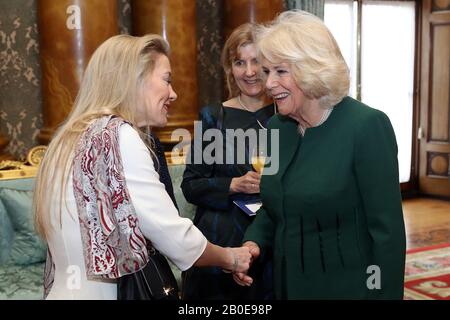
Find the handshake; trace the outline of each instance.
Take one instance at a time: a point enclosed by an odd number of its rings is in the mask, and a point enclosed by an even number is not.
[[[228,248],[231,253],[230,258],[231,256],[230,262],[232,261],[230,269],[225,269],[222,271],[233,274],[233,278],[238,285],[245,286],[250,286],[254,280],[246,274],[252,263],[260,254],[260,248],[256,243],[251,241],[247,241],[240,247]]]

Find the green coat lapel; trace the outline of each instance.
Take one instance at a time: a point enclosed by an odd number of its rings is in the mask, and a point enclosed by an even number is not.
[[[291,161],[294,156],[299,144],[300,136],[298,132],[297,122],[292,119],[288,117],[280,116],[278,121],[279,135],[280,140],[279,143],[279,171],[277,175],[281,181],[282,178]]]
[[[277,173],[273,175],[263,176],[261,183],[261,194],[266,194],[265,199],[271,199],[271,209],[279,213],[281,218],[282,217],[281,213],[283,212],[283,191],[282,178],[294,156],[298,146],[299,145],[300,135],[297,130],[297,123],[293,120],[287,117],[277,115],[272,118],[269,124],[269,134],[272,135],[277,129],[279,133],[279,141],[272,141],[272,136],[270,138],[270,154],[277,152],[277,151],[272,145],[274,142],[278,144],[278,169]],[[277,222],[281,223],[281,220]]]

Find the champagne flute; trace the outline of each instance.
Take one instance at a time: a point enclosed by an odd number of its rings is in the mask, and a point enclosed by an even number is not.
[[[255,170],[257,172],[261,174],[262,174],[263,169],[265,164],[266,158],[266,153],[264,149],[259,147],[260,148],[254,148],[252,152],[251,161],[252,166]]]

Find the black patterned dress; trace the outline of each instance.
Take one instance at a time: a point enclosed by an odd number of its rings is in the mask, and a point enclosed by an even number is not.
[[[254,218],[247,215],[233,203],[233,200],[252,199],[259,198],[259,194],[236,194],[230,195],[229,190],[232,178],[242,176],[251,170],[248,139],[245,143],[245,147],[240,143],[231,143],[231,139],[226,139],[226,129],[242,129],[246,132],[248,129],[263,130],[256,120],[265,126],[274,113],[274,105],[268,105],[255,112],[251,112],[235,108],[223,107],[223,113],[222,126],[217,124],[219,116],[220,105],[202,107],[200,118],[203,133],[209,129],[221,128],[223,135],[223,164],[209,164],[204,158],[206,151],[211,150],[211,142],[200,141],[199,136],[195,137],[188,157],[192,163],[186,165],[181,186],[187,201],[197,206],[194,222],[210,242],[225,247],[234,247],[242,245],[243,234]],[[183,273],[182,298],[187,299],[217,300],[238,299],[272,299],[272,268],[270,252],[262,252],[261,256],[252,265],[249,274],[253,279],[253,284],[249,287],[242,287],[235,283],[230,274],[225,273],[218,267],[194,267]],[[233,148],[234,162],[226,164],[226,156]],[[198,157],[199,152],[203,154],[201,163],[194,162],[196,152]],[[244,161],[238,157],[244,157]]]

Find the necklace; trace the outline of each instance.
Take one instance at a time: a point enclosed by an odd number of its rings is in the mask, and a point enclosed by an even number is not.
[[[240,93],[237,97],[239,103],[241,107],[247,111],[252,113],[253,114],[255,113],[253,112],[242,103],[240,96]],[[262,129],[267,130],[267,128],[262,125],[260,121],[256,118],[256,114],[255,117],[255,118],[258,124]],[[276,108],[274,104],[274,114],[276,114]]]
[[[330,109],[326,109],[323,114],[321,118],[317,124],[314,127],[320,126],[322,124],[327,120],[333,109],[331,107]],[[299,131],[302,136],[304,136],[306,129],[299,123],[298,125]]]

